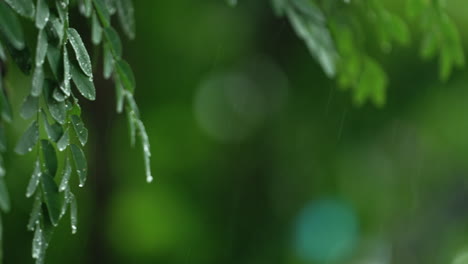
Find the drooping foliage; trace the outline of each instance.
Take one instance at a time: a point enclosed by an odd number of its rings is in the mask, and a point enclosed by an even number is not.
[[[20,116],[31,121],[29,126],[19,140],[14,150],[18,154],[23,155],[34,151],[37,159],[31,167],[31,176],[25,195],[32,198],[33,202],[28,229],[34,232],[32,247],[32,257],[39,263],[44,263],[46,252],[54,229],[69,211],[72,234],[77,231],[77,202],[71,186],[71,177],[77,175],[80,188],[85,185],[88,171],[84,148],[88,140],[88,131],[81,117],[80,100],[95,101],[97,94],[93,79],[95,67],[88,52],[92,48],[84,44],[89,43],[102,50],[104,78],[113,80],[117,97],[116,112],[121,113],[126,112],[132,145],[134,145],[137,137],[141,140],[148,182],[152,181],[150,162],[150,149],[148,137],[133,96],[136,84],[134,75],[130,66],[122,57],[122,44],[119,35],[111,23],[111,17],[115,14],[120,22],[121,31],[130,39],[135,38],[135,24],[133,4],[131,0],[0,0],[0,73],[0,105],[1,113],[0,136],[0,153],[6,152],[4,125],[12,121],[13,115],[8,98],[8,91],[12,87],[6,87],[2,80],[4,67],[13,61],[25,75],[32,76],[30,90],[21,107]],[[76,26],[70,22],[69,12],[79,12],[88,22],[91,37],[91,41],[82,38]],[[4,179],[5,171],[0,157],[0,209],[4,212],[8,212],[10,204]],[[35,26],[36,42],[28,42],[23,29],[25,22]]]
[[[370,102],[379,107],[384,106],[386,99],[386,90],[390,79],[376,57],[379,53],[389,53],[394,45],[408,45],[411,39],[409,23],[417,25],[423,35],[420,51],[422,57],[426,59],[438,56],[440,79],[444,80],[448,79],[454,67],[464,67],[464,55],[458,30],[445,10],[446,0],[407,0],[405,8],[407,15],[405,19],[392,12],[385,6],[384,1],[372,0],[271,0],[274,11],[280,17],[286,17],[297,34],[305,43],[311,54],[320,65],[327,76],[336,80],[341,88],[352,91],[353,100],[357,106]],[[374,52],[371,48],[374,43],[378,44],[379,50]],[[237,1],[229,0],[228,3],[235,5]]]

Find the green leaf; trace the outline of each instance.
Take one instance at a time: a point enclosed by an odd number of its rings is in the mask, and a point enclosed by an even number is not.
[[[5,127],[2,125],[0,125],[0,152],[5,153],[7,149],[7,142],[5,132]],[[1,176],[1,172],[0,174]]]
[[[32,80],[32,84],[31,95],[35,97],[37,97],[41,95],[44,85],[45,80],[43,68],[42,66],[37,66],[35,68]]]
[[[4,2],[0,1],[0,31],[6,39],[14,48],[18,50],[22,50],[25,46],[24,36],[23,33],[20,22],[16,16],[8,6]]]
[[[34,4],[33,4],[32,0],[5,0],[5,2],[9,4],[12,8],[14,10],[19,14],[27,18],[34,18],[35,10]]]
[[[4,177],[6,174],[6,170],[3,158],[4,157],[0,156],[0,178]]]
[[[41,177],[42,175],[40,162],[38,159],[35,164],[35,167],[31,177],[27,188],[26,197],[30,198],[36,191],[37,188],[40,182]]]
[[[42,213],[42,196],[41,192],[37,192],[35,197],[32,210],[30,216],[27,228],[29,229],[27,230],[33,231],[35,227],[39,222],[40,217],[41,219]]]
[[[37,9],[36,12],[35,23],[37,28],[42,30],[45,26],[49,20],[50,12],[49,13],[49,8],[47,4],[47,0],[37,0],[37,4],[36,5]]]
[[[51,125],[49,123],[46,114],[43,112],[42,112],[45,129],[49,139],[50,140],[54,142],[56,142],[62,137],[63,133],[63,131],[62,126],[57,123],[55,123]]]
[[[114,57],[119,58],[122,56],[122,44],[119,36],[117,32],[111,27],[106,27],[108,28],[104,28],[104,34],[108,42]]]
[[[367,57],[364,61],[363,69],[361,75],[357,88],[354,95],[354,100],[357,105],[363,105],[368,99],[372,101],[377,107],[381,107],[385,104],[386,88],[388,84],[387,76],[383,70],[380,66],[376,61],[372,59]]]
[[[62,63],[61,57],[62,55],[59,48],[58,48],[53,45],[48,45],[47,58],[52,72],[56,79],[58,80],[62,77],[60,75]]]
[[[84,125],[84,124],[80,117],[76,115],[72,115],[71,118],[72,123],[76,134],[82,146],[85,146],[87,142],[88,138],[88,131]]]
[[[63,170],[61,181],[59,188],[59,191],[62,192],[68,189],[69,187],[69,183],[72,171],[72,169],[69,157],[67,157],[66,160],[65,164],[65,168]]]
[[[133,148],[135,146],[136,138],[136,128],[135,123],[136,117],[134,112],[128,107],[126,109],[126,113],[127,117],[128,127],[130,139],[130,143]]]
[[[78,146],[72,143],[71,148],[71,149],[75,165],[76,171],[79,177],[80,184],[80,187],[84,187],[86,181],[87,175],[87,161],[84,154],[83,150]]]
[[[102,39],[103,30],[101,25],[97,17],[96,13],[93,13],[92,18],[92,41],[94,45],[98,45],[101,43]]]
[[[79,7],[81,14],[82,14],[86,17],[89,17],[91,15],[92,11],[92,0],[80,0],[79,3]]]
[[[51,223],[55,226],[57,226],[61,215],[61,199],[59,194],[57,185],[51,175],[47,173],[43,173],[41,178],[43,194],[44,200],[47,207],[48,213]]]
[[[71,72],[70,65],[67,48],[65,47],[64,46],[63,53],[63,64],[64,72],[63,83],[64,84],[60,85],[60,89],[62,90],[66,97],[69,97],[71,94],[71,88],[70,81],[72,77]]]
[[[53,92],[53,96],[54,100],[56,100],[58,102],[64,102],[67,98],[67,97],[60,88],[55,88]],[[62,85],[60,87],[64,85],[62,83]]]
[[[145,164],[146,178],[147,182],[149,183],[153,181],[153,178],[151,170],[151,165],[150,161],[151,155],[149,139],[145,128],[143,122],[140,120],[134,120],[137,127],[138,133],[139,136],[141,141]]]
[[[6,59],[6,52],[0,40],[0,60],[6,61],[7,57]]]
[[[70,144],[69,129],[66,129],[61,138],[57,143],[57,147],[60,152],[63,152],[69,145]]]
[[[43,65],[45,58],[47,53],[48,45],[47,35],[44,30],[40,30],[38,35],[36,52],[35,63],[37,67],[39,67]]]
[[[124,90],[121,84],[120,80],[116,79],[115,83],[116,95],[116,109],[117,113],[122,113],[123,111],[124,103],[125,99],[124,94]]]
[[[78,218],[77,202],[75,196],[71,193],[68,195],[70,196],[69,200],[70,208],[70,220],[72,232],[72,234],[76,234],[77,230]]]
[[[44,88],[45,95],[44,95],[47,105],[49,112],[54,119],[60,124],[63,125],[66,123],[67,111],[65,104],[65,102],[59,102],[53,98],[53,93],[54,85],[51,81],[46,81],[45,84]]]
[[[12,118],[12,112],[11,105],[3,89],[0,89],[0,97],[1,113],[2,119],[7,122],[11,122]],[[0,73],[0,84],[2,80]]]
[[[110,44],[106,43],[103,46],[103,69],[104,77],[105,79],[109,79],[111,77],[114,70],[114,57],[113,57],[111,49]]]
[[[121,26],[126,35],[131,39],[135,39],[135,24],[134,9],[132,0],[116,0],[116,4],[117,8],[118,16]]]
[[[115,14],[116,10],[116,0],[103,0],[107,8],[107,11],[108,9],[110,15],[111,15]]]
[[[68,37],[69,41],[75,52],[76,58],[80,67],[85,74],[89,77],[92,77],[92,66],[90,58],[85,46],[79,34],[75,29],[71,28],[69,28],[67,32],[68,32]]]
[[[312,55],[320,64],[325,73],[329,77],[334,77],[336,74],[336,64],[338,59],[338,55],[335,49],[335,46],[330,33],[323,20],[325,18],[319,9],[314,8],[302,11],[304,15],[297,12],[290,8],[287,13],[293,27],[299,37],[303,39]],[[311,4],[311,1],[303,0],[298,1],[293,1],[303,9],[307,9],[302,4],[306,5]],[[303,3],[307,1],[307,4]]]
[[[87,99],[93,101],[96,99],[96,93],[94,85],[92,79],[83,74],[82,72],[77,69],[77,67],[72,64],[71,67],[72,79],[81,95]]]
[[[43,157],[44,172],[53,177],[55,177],[56,173],[57,173],[58,165],[57,155],[55,149],[52,144],[49,140],[41,140],[41,144]]]
[[[15,148],[15,152],[18,154],[23,155],[27,153],[32,151],[33,147],[37,144],[39,137],[39,127],[37,121],[34,121],[25,132],[20,139],[17,144]]]
[[[139,119],[140,117],[140,113],[137,105],[132,94],[130,92],[126,91],[124,91],[124,95],[127,100],[127,105],[130,111],[134,113],[136,118]]]
[[[100,19],[103,26],[104,27],[106,28],[110,26],[110,15],[108,10],[107,7],[102,0],[93,0],[94,5],[98,15]]]
[[[52,29],[52,32],[54,32],[54,35],[53,35],[56,40],[58,40],[56,44],[62,45],[65,35],[65,32],[66,28],[63,22],[59,18],[55,17],[54,17],[50,20],[52,21],[51,25]]]
[[[136,84],[134,75],[132,70],[130,66],[126,61],[121,60],[116,63],[115,68],[123,87],[130,92],[133,93],[135,89]]]
[[[25,99],[22,105],[20,112],[21,117],[25,119],[29,119],[35,115],[36,113],[37,115],[39,104],[39,99],[38,97],[34,97],[30,95],[28,95]]]
[[[5,212],[9,212],[10,208],[10,201],[8,192],[5,182],[3,178],[0,178],[0,209],[4,211]]]

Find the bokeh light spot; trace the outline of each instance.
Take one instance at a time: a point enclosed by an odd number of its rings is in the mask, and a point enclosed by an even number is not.
[[[308,203],[300,213],[297,219],[295,240],[296,244],[296,250],[298,257],[306,261],[315,261],[321,263],[331,263],[342,259],[351,253],[356,245],[358,238],[358,220],[354,211],[350,206],[340,201],[332,199],[326,199]]]

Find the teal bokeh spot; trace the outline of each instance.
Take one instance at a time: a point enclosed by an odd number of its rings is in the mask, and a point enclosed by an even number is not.
[[[305,207],[298,216],[296,228],[296,250],[299,258],[308,261],[314,261],[320,263],[332,263],[342,259],[352,253],[358,238],[358,221],[354,209],[341,201],[330,199],[311,202]]]

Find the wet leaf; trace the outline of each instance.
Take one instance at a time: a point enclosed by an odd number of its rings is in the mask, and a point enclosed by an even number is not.
[[[89,17],[91,15],[93,8],[92,10],[93,5],[92,4],[92,0],[80,0],[79,3],[79,7],[81,14],[82,14],[86,17]]]
[[[78,217],[77,202],[75,197],[72,192],[68,195],[70,196],[69,200],[70,208],[70,219],[72,234],[76,234],[77,230],[78,221]]]
[[[69,129],[66,129],[61,138],[57,143],[57,147],[60,152],[63,152],[69,145],[70,144]]]
[[[93,13],[92,18],[92,41],[94,45],[98,45],[101,43],[102,39],[103,30],[101,25],[96,14],[97,13]]]
[[[4,178],[0,178],[0,209],[5,212],[9,212],[10,208],[10,203],[9,194],[5,183]]]
[[[20,139],[17,144],[15,148],[15,152],[18,154],[23,155],[29,152],[31,152],[34,147],[37,143],[39,138],[39,127],[37,121],[34,121],[25,132]]]
[[[39,104],[39,99],[38,97],[34,97],[30,95],[28,95],[22,105],[20,112],[21,117],[25,119],[29,119],[35,115],[36,113],[37,115]]]
[[[44,83],[44,77],[45,79],[43,68],[42,66],[37,66],[39,67],[35,67],[35,68],[32,80],[32,84],[31,95],[35,97],[37,97],[41,95],[43,89]]]
[[[103,54],[104,52],[103,59],[103,68],[104,77],[105,79],[109,79],[111,77],[114,70],[114,58],[111,51],[110,44],[106,43],[103,46]]]
[[[47,35],[44,30],[40,30],[38,35],[36,52],[35,63],[37,67],[42,66],[44,62],[46,55],[48,47],[48,44]]]
[[[0,89],[0,97],[1,113],[2,119],[7,122],[11,122],[12,118],[12,114],[11,105],[3,89]],[[0,76],[0,82],[2,81],[1,74]]]
[[[14,10],[19,14],[27,18],[34,18],[35,10],[34,4],[33,4],[32,0],[5,0],[5,2],[9,4],[12,8]]]
[[[65,124],[67,115],[66,116],[67,112],[66,109],[65,102],[59,102],[53,98],[53,83],[48,81],[47,81],[44,86],[45,98],[49,112],[54,119],[60,124]]]
[[[102,0],[93,0],[94,5],[98,15],[100,19],[103,26],[104,27],[106,28],[110,26],[110,15],[106,5],[105,4]]]
[[[84,125],[84,124],[80,117],[76,115],[72,115],[71,118],[72,123],[76,134],[82,146],[85,146],[87,142],[88,138],[88,131]]]
[[[116,58],[120,58],[122,55],[122,44],[120,38],[118,34],[112,27],[107,27],[109,28],[104,28],[104,34],[109,44],[109,48],[110,47],[113,54]]]
[[[149,183],[153,181],[153,178],[151,169],[151,165],[150,161],[151,155],[149,139],[144,125],[142,121],[140,120],[134,120],[135,123],[138,131],[138,134],[140,138],[142,144],[142,148],[143,152],[145,165],[146,177],[147,182]]]
[[[33,231],[35,227],[39,222],[39,220],[42,215],[42,196],[41,192],[37,192],[35,197],[32,210],[30,216],[27,228],[29,229],[27,230]]]
[[[55,177],[56,173],[57,173],[58,165],[57,155],[55,149],[49,140],[41,140],[41,146],[43,157],[43,165],[44,172],[53,177]]]
[[[71,28],[69,28],[67,32],[68,32],[68,37],[69,41],[75,52],[76,58],[80,67],[85,74],[89,77],[92,77],[92,67],[90,58],[85,46],[79,34],[75,29]]]
[[[43,194],[44,199],[48,212],[49,217],[51,222],[54,226],[57,226],[61,215],[61,199],[59,194],[57,185],[51,175],[47,173],[43,173],[41,178]]]
[[[71,148],[71,149],[75,165],[76,171],[79,177],[80,185],[82,188],[85,184],[87,176],[87,161],[84,154],[83,150],[78,146],[72,143]]]
[[[31,177],[27,188],[26,197],[30,197],[35,193],[38,186],[39,185],[42,174],[40,162],[38,159],[35,164],[34,170]]]
[[[5,127],[2,125],[0,125],[0,152],[3,153],[7,150],[7,142],[5,132]]]
[[[72,169],[69,157],[67,157],[66,160],[65,164],[65,168],[63,170],[61,181],[59,188],[60,193],[61,192],[64,192],[69,187],[69,183],[72,171]]]
[[[56,142],[62,137],[63,133],[63,131],[62,126],[57,123],[55,123],[51,125],[50,124],[48,121],[47,117],[44,112],[42,112],[45,129],[49,139],[50,140],[54,142]]]
[[[43,29],[49,20],[49,14],[50,16],[49,8],[47,4],[47,0],[37,0],[36,9],[37,7],[36,12],[35,23],[37,28],[39,29]]]
[[[72,64],[71,67],[72,79],[81,95],[87,99],[93,101],[96,99],[96,93],[94,85],[92,79],[85,75]]]
[[[25,46],[24,36],[23,33],[20,22],[16,16],[8,6],[4,2],[0,1],[0,31],[6,39],[14,48],[18,50],[22,50]]]
[[[70,81],[72,77],[71,72],[69,59],[68,52],[66,47],[64,47],[63,54],[63,66],[64,70],[63,83],[64,84],[60,85],[60,89],[62,90],[66,97],[70,96],[71,92],[71,88]]]
[[[47,58],[52,72],[57,80],[60,79],[61,63],[62,62],[61,58],[61,54],[60,49],[59,49],[53,45],[48,45]]]
[[[123,87],[131,93],[133,93],[135,89],[136,84],[134,75],[132,70],[130,66],[126,61],[121,60],[116,63],[115,68]]]
[[[119,20],[122,28],[125,33],[130,39],[134,39],[135,37],[135,24],[134,9],[132,0],[116,0],[117,11]]]

